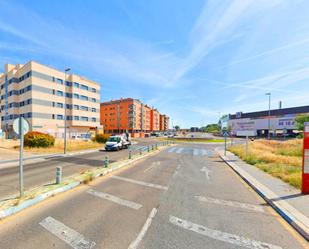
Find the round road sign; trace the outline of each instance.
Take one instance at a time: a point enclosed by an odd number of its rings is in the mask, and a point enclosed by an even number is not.
[[[23,134],[26,134],[29,130],[29,124],[27,120],[22,117],[20,118],[18,118],[14,120],[13,124],[13,128],[15,132],[19,135],[20,133],[20,123],[23,130]],[[21,118],[21,122],[20,120]]]

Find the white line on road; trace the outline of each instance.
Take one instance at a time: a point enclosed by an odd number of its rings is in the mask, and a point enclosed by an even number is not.
[[[79,233],[60,222],[51,217],[47,217],[39,223],[40,225],[60,239],[75,249],[89,249],[93,248],[96,244],[95,242],[89,241],[87,240]]]
[[[206,178],[209,180],[210,178],[209,172],[210,174],[210,172],[206,166],[204,166],[200,171],[205,173]]]
[[[177,148],[175,147],[171,147],[173,148],[168,149],[169,154],[170,153],[174,152]]]
[[[245,209],[260,212],[264,212],[264,210],[261,206],[250,204],[238,202],[233,201],[229,201],[220,199],[210,198],[212,197],[195,196],[199,201],[216,204],[233,207]]]
[[[92,189],[91,189],[86,192],[90,194],[92,194],[91,195],[105,199],[121,205],[132,208],[137,210],[142,207],[142,205],[134,202],[122,199],[116,196],[111,195],[106,193],[100,192],[98,192]]]
[[[208,151],[204,149],[201,150],[202,156],[204,156],[208,154]]]
[[[156,184],[149,183],[141,181],[131,179],[118,176],[114,175],[111,175],[113,176],[109,176],[112,178],[133,183],[145,186],[159,189],[166,190],[168,189],[168,187]]]
[[[181,148],[178,148],[175,152],[178,154],[183,153],[181,152],[185,149]]]
[[[142,229],[135,240],[129,245],[128,249],[136,249],[142,240],[151,224],[157,212],[157,209],[155,208],[153,208],[144,225]]]
[[[153,162],[151,166],[144,170],[144,173],[150,170],[156,166],[158,166],[162,163],[159,161],[155,162]]]
[[[279,246],[278,246],[266,243],[260,241],[252,240],[247,238],[232,234],[219,231],[220,230],[214,230],[198,224],[192,223],[192,222],[181,219],[171,215],[169,221],[173,224],[180,227],[200,234],[211,238],[217,240],[225,242],[244,247],[252,249],[283,249]]]

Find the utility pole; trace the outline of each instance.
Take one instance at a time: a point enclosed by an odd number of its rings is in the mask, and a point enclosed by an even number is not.
[[[269,103],[267,104],[269,104],[268,113],[268,140],[270,140],[270,122],[271,108],[270,110],[271,106],[271,93],[269,93],[271,92],[267,93],[264,95],[268,96]]]
[[[67,109],[66,102],[67,104],[66,97],[66,92],[65,90],[64,96],[64,154],[66,154],[67,150]],[[68,68],[66,70],[65,68],[64,74],[65,72],[64,83],[65,88],[66,90],[66,84],[67,72],[68,72],[72,69]]]

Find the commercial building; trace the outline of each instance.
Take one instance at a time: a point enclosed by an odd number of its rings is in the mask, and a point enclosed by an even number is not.
[[[253,131],[256,136],[268,136],[269,131],[273,137],[274,136],[281,135],[285,134],[290,135],[297,133],[295,125],[295,117],[300,114],[304,114],[309,113],[309,106],[300,106],[302,107],[283,108],[270,110],[270,116],[268,110],[246,113],[238,112],[232,115],[229,115],[227,121],[227,125],[231,130],[231,134],[234,135],[240,134],[244,131]]]
[[[4,73],[0,74],[0,107],[1,127],[8,137],[15,136],[12,128],[12,124],[15,119],[21,116],[28,120],[30,126],[30,130],[48,133],[59,138],[64,138],[64,121],[65,115],[67,120],[67,135],[69,138],[88,137],[99,129],[101,129],[99,117],[100,105],[100,85],[97,83],[80,76],[66,72],[57,70],[45,65],[32,61],[30,61],[24,65],[20,64],[15,65],[5,64]]]
[[[142,134],[154,131],[160,131],[160,114],[158,110],[150,107],[144,104],[139,100],[131,98],[122,98],[120,99],[101,103],[100,110],[100,119],[106,133],[121,133],[128,132],[136,136],[140,136],[142,132]],[[165,122],[169,122],[167,118]],[[165,124],[165,128],[169,126]]]

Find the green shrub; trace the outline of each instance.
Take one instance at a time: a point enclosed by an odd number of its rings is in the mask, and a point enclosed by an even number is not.
[[[98,143],[106,143],[106,142],[108,139],[110,135],[106,134],[98,134],[93,138],[93,142],[94,141]]]
[[[52,136],[51,135],[35,131],[30,131],[32,132],[28,132],[24,137],[24,146],[31,147],[41,147],[45,148],[54,146],[55,140],[56,139]]]

